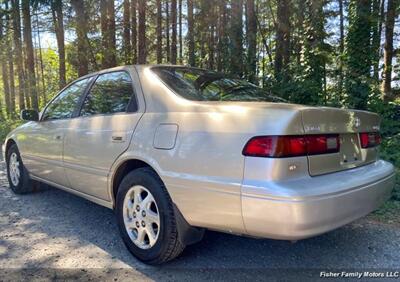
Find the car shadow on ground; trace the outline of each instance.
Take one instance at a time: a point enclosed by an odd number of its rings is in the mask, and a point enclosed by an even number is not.
[[[13,260],[34,248],[40,249],[42,240],[61,240],[61,244],[69,244],[68,248],[75,250],[80,248],[84,251],[92,245],[96,246],[107,254],[109,260],[92,266],[103,268],[114,267],[114,262],[118,262],[133,269],[145,277],[153,280],[202,279],[234,280],[252,278],[259,270],[260,278],[265,276],[264,270],[277,271],[280,278],[296,274],[289,271],[297,269],[322,269],[374,268],[379,267],[389,268],[400,266],[399,255],[393,256],[393,251],[399,248],[400,230],[372,224],[362,220],[339,229],[317,237],[292,243],[287,241],[248,238],[208,231],[202,241],[187,248],[180,257],[162,266],[156,267],[146,266],[130,255],[120,238],[113,211],[57,189],[45,186],[37,192],[29,195],[15,195],[3,187],[1,198],[0,219],[8,215],[8,222],[0,221],[2,244],[8,250],[4,253],[0,252],[0,260]],[[25,258],[20,265],[25,268],[52,267],[65,255],[65,248],[56,249],[50,253],[40,257]],[[98,256],[86,252],[81,259],[98,261]],[[17,240],[22,233],[27,239],[29,246],[24,245],[25,240]],[[125,276],[130,276],[129,270],[124,270]],[[79,261],[74,264],[81,269]],[[98,277],[96,272],[92,278]]]

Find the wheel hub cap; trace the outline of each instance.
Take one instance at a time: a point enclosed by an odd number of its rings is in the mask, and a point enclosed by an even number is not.
[[[126,230],[133,243],[138,247],[142,249],[147,249],[153,247],[157,241],[160,231],[160,217],[158,208],[154,198],[150,191],[143,186],[137,185],[130,188],[125,197],[123,208],[124,213],[123,217]]]
[[[21,174],[20,171],[20,162],[19,162],[17,154],[15,152],[11,154],[9,162],[9,173],[11,181],[14,186],[18,186],[20,179]]]

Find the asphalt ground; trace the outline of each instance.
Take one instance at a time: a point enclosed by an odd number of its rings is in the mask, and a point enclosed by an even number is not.
[[[400,280],[400,278],[389,279],[388,275],[396,276],[395,271],[400,271],[400,226],[382,224],[366,219],[362,219],[326,234],[294,243],[283,241],[248,238],[208,231],[200,243],[187,247],[183,254],[173,261],[159,267],[148,266],[141,263],[128,252],[119,236],[113,211],[63,191],[49,187],[29,195],[15,195],[8,187],[4,162],[0,162],[0,281],[14,281],[18,280],[31,281],[73,280],[138,281],[202,281],[206,280],[243,281],[248,280],[252,281],[273,280],[277,281],[296,280],[326,280],[319,277],[321,272],[364,272],[384,272],[389,281]],[[359,280],[354,277],[345,281]],[[363,273],[363,280],[369,278]]]

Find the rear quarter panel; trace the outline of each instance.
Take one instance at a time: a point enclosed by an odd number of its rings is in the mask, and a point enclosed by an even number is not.
[[[255,135],[272,134],[301,134],[303,130],[301,123],[301,117],[298,112],[278,107],[270,110],[250,111],[248,107],[234,103],[219,105],[191,102],[178,97],[156,78],[139,69],[141,84],[146,103],[146,112],[142,117],[134,133],[130,147],[121,157],[115,165],[114,169],[122,162],[127,159],[138,159],[146,162],[155,169],[165,184],[172,199],[189,223],[196,226],[236,233],[245,233],[242,216],[241,203],[241,189],[244,166],[244,158],[242,150],[247,141]],[[169,149],[158,149],[154,147],[154,137],[160,124],[176,124],[178,129],[174,148]]]

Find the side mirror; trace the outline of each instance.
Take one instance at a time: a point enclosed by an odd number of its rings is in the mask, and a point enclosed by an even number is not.
[[[39,113],[35,110],[22,110],[20,116],[22,120],[29,121],[38,121],[39,119]]]

